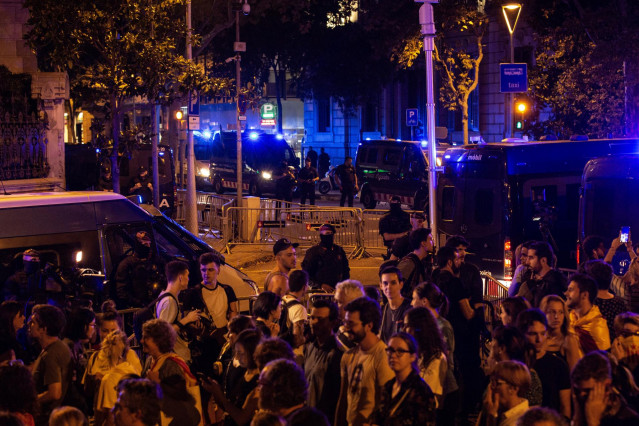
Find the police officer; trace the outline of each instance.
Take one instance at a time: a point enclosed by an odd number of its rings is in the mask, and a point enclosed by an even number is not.
[[[312,159],[307,157],[305,160],[305,167],[301,169],[298,175],[298,181],[300,185],[300,192],[301,198],[300,203],[304,205],[308,196],[310,205],[315,205],[315,182],[319,180],[318,172],[316,168],[312,166]]]
[[[379,234],[383,236],[384,244],[387,248],[387,255],[385,259],[389,259],[392,245],[396,239],[408,234],[411,229],[410,215],[401,209],[401,200],[397,195],[390,198],[390,210],[380,219],[379,226]]]
[[[134,244],[134,253],[121,261],[117,268],[116,275],[116,290],[119,307],[142,307],[147,305],[152,299],[154,292],[159,289],[159,282],[160,275],[157,267],[152,260],[151,243],[151,236],[145,231],[140,231],[135,234],[136,240]]]
[[[330,224],[324,224],[319,228],[320,238],[320,243],[312,247],[306,252],[305,257],[302,263],[302,269],[308,273],[311,287],[329,292],[334,292],[337,283],[350,278],[350,271],[348,259],[344,250],[333,242],[336,231],[334,226]]]
[[[357,176],[355,168],[352,163],[352,157],[346,157],[344,164],[338,166],[335,175],[337,179],[337,183],[341,192],[340,206],[344,207],[347,198],[348,200],[348,207],[353,207],[353,199],[359,188]]]
[[[142,203],[148,204],[152,203],[153,189],[151,181],[151,177],[148,172],[148,171],[144,166],[140,166],[138,170],[138,175],[133,178],[131,182],[129,192],[131,194],[140,196],[142,199]]]

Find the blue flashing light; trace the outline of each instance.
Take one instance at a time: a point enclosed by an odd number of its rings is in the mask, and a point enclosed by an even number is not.
[[[401,139],[397,139],[396,141],[401,142],[402,140]]]
[[[259,136],[260,135],[256,132],[250,132],[249,135],[249,139],[253,140],[257,140]]]
[[[425,147],[426,145],[427,147],[428,143],[426,140],[422,140],[421,143],[421,145]]]
[[[447,159],[450,159],[452,157],[448,154],[443,156],[445,157],[443,158]]]
[[[366,138],[364,139],[368,141],[369,141],[372,139],[368,137]]]
[[[204,130],[204,132],[202,134],[205,139],[210,139],[212,135],[211,131],[209,130]]]
[[[199,131],[193,131],[193,135],[196,137],[201,137],[202,135],[203,134]]]
[[[97,148],[96,148],[95,152],[97,153],[101,153],[101,149]]]
[[[276,139],[281,140],[285,137],[283,135],[278,133],[276,136]]]
[[[163,152],[162,150],[160,153],[159,151],[159,156],[163,157],[165,154],[164,150]]]

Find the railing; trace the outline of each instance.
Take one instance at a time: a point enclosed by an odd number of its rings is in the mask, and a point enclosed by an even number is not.
[[[223,235],[227,242],[226,251],[230,253],[234,246],[243,245],[271,245],[280,238],[286,238],[307,248],[319,243],[319,227],[327,222],[336,228],[335,243],[341,246],[348,252],[350,257],[362,256],[363,250],[361,209],[353,208],[319,208],[315,207],[297,208],[286,208],[285,202],[271,200],[262,208],[240,208],[233,206],[223,209],[223,215],[224,226]]]
[[[493,277],[490,273],[486,271],[482,271],[481,274],[483,281],[484,285],[483,292],[483,299],[490,302],[494,305],[500,305],[503,300],[508,297],[508,287],[503,284],[497,279]]]
[[[0,132],[2,140],[0,142],[0,180],[9,180],[43,178],[48,176],[50,168],[47,149],[48,141],[46,135],[47,123],[36,118],[35,114],[26,117],[22,114],[18,115],[17,119],[13,119],[10,114],[6,113],[3,118],[0,114]]]

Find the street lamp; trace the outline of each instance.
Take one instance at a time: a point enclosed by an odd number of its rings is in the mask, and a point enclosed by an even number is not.
[[[436,33],[433,14],[433,4],[438,3],[440,0],[414,0],[418,3],[423,3],[419,10],[419,19],[424,46],[426,67],[427,108],[427,130],[429,169],[429,214],[431,233],[434,237],[435,241],[435,247],[439,246],[437,229],[436,224],[436,202],[437,172],[435,120],[434,86],[433,63],[434,39]]]
[[[242,207],[243,186],[242,177],[243,168],[242,153],[242,129],[240,117],[241,117],[240,102],[241,67],[241,52],[246,52],[246,44],[240,41],[240,30],[239,21],[240,11],[245,15],[250,14],[250,6],[247,0],[245,0],[234,5],[236,25],[236,39],[234,45],[236,72],[236,153],[237,151],[236,162],[237,198],[236,203],[237,207]]]
[[[513,36],[520,14],[523,5],[516,3],[510,3],[502,6],[502,10],[507,26],[509,32],[510,54],[510,63],[514,64],[514,47]],[[510,93],[507,94],[509,102],[507,108],[505,108],[505,118],[507,129],[506,133],[508,133],[512,138],[514,135],[514,130],[512,124],[512,118],[510,115],[514,108],[514,95]]]

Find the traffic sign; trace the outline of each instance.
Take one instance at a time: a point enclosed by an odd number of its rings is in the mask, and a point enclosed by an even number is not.
[[[516,93],[527,92],[528,88],[527,73],[527,63],[516,63],[512,64],[509,63],[505,64],[500,64],[500,93]]]
[[[418,126],[418,109],[416,108],[409,108],[407,109],[406,110],[406,126],[411,127]]]
[[[260,108],[260,118],[269,120],[273,120],[276,118],[277,114],[277,107],[275,104],[269,103],[264,103]]]
[[[200,129],[200,122],[199,118],[201,118],[197,115],[189,115],[188,120],[188,130],[193,131],[201,130]]]
[[[199,116],[200,111],[200,107],[199,96],[198,92],[194,90],[189,93],[188,114],[190,116],[194,115]]]

